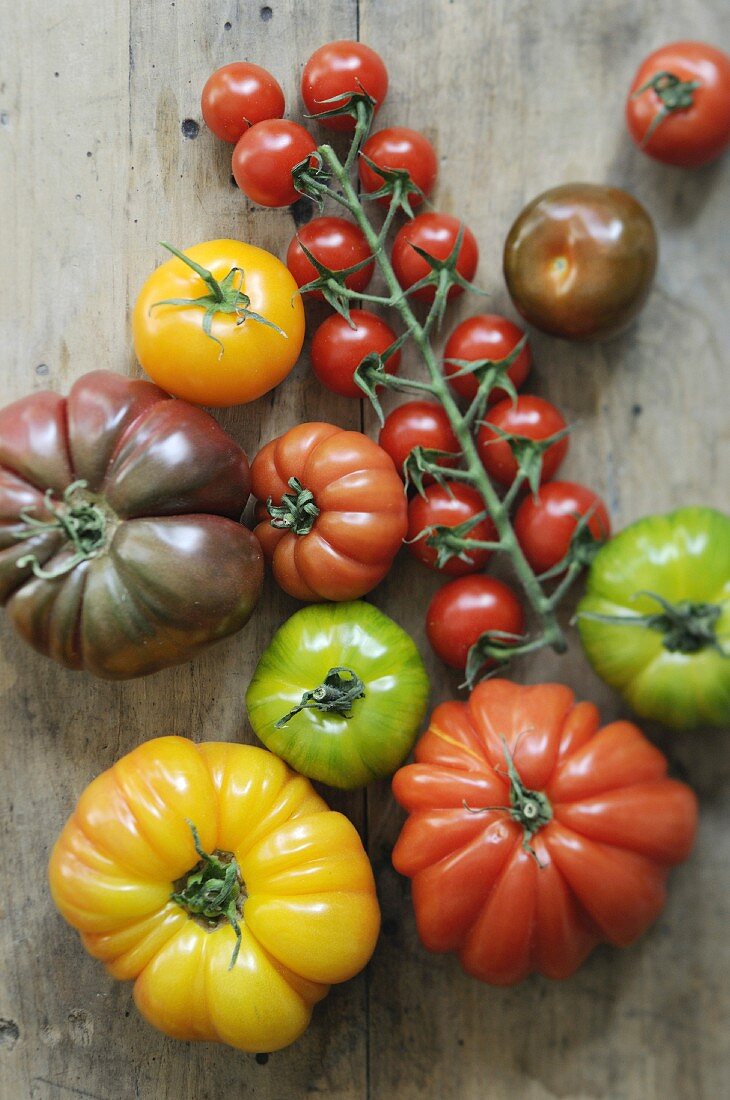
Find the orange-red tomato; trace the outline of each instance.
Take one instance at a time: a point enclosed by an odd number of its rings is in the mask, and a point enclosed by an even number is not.
[[[302,601],[356,599],[373,589],[386,575],[406,532],[406,501],[402,483],[388,454],[362,433],[344,430],[327,423],[305,423],[264,445],[251,466],[252,493],[259,499],[255,532],[272,567],[275,579],[286,592]]]
[[[395,869],[413,879],[413,899],[419,936],[430,951],[457,952],[466,972],[495,985],[511,985],[536,971],[557,980],[569,977],[599,942],[627,947],[650,926],[664,907],[668,870],[688,857],[696,832],[697,804],[690,787],[667,777],[667,760],[632,723],[617,720],[601,729],[597,708],[589,702],[578,702],[564,685],[546,684],[528,687],[494,679],[477,686],[467,703],[451,701],[438,706],[415,750],[415,763],[398,770],[392,783],[396,800],[410,812],[392,855]]]

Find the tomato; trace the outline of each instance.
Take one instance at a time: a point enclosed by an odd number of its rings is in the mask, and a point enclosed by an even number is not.
[[[446,260],[455,248],[459,233],[464,224],[458,219],[446,213],[421,213],[401,227],[395,238],[392,251],[392,265],[398,281],[403,289],[409,289],[431,272],[431,267],[415,250],[414,245],[438,260]],[[474,278],[478,263],[478,248],[475,237],[469,228],[464,226],[464,233],[456,264],[456,270],[465,280],[470,281]],[[432,302],[435,296],[435,286],[426,284],[411,295],[417,300]],[[464,292],[463,288],[456,284],[450,287],[448,294],[449,300]]]
[[[403,539],[407,524],[404,488],[388,455],[378,445],[359,432],[347,431],[326,423],[304,423],[264,445],[251,466],[252,490],[259,502],[255,532],[272,567],[275,579],[288,594],[305,601],[352,600],[372,590],[386,575]]]
[[[312,366],[319,381],[331,391],[346,397],[363,398],[365,393],[354,381],[354,371],[369,353],[383,354],[396,340],[396,335],[387,323],[378,316],[365,310],[350,310],[350,323],[341,315],[333,314],[320,325],[314,336],[311,347]],[[385,370],[391,374],[396,374],[400,363],[400,351],[396,350],[385,362]]]
[[[341,217],[326,216],[314,219],[299,229],[291,241],[287,252],[286,263],[298,286],[301,287],[317,278],[319,274],[302,249],[302,244],[324,266],[333,271],[341,271],[361,263],[371,256],[371,250],[361,229],[353,223]],[[361,291],[367,287],[372,277],[374,266],[374,261],[345,277],[345,285],[352,290]],[[317,290],[309,293],[309,298],[322,300],[322,291]]]
[[[544,441],[566,428],[566,423],[558,409],[545,399],[530,395],[521,395],[514,404],[510,397],[493,406],[486,421],[480,426],[477,437],[477,448],[481,459],[491,478],[502,486],[510,486],[518,473],[518,465],[508,442],[500,437],[489,425],[516,436],[537,441]],[[565,436],[545,449],[542,455],[541,481],[552,479],[567,453],[569,439]]]
[[[579,484],[555,480],[541,486],[536,496],[530,495],[522,503],[516,513],[513,527],[523,552],[533,570],[539,575],[557,566],[567,554],[580,517],[591,513],[586,529],[595,540],[605,540],[610,534],[610,522],[604,502],[591,490]]]
[[[371,867],[355,828],[343,815],[330,811],[308,782],[263,748],[229,743],[195,744],[181,737],[166,736],[143,743],[90,783],[56,842],[49,862],[51,897],[67,922],[80,932],[83,945],[117,980],[134,980],[133,997],[146,1021],[175,1039],[222,1042],[249,1052],[274,1051],[294,1042],[308,1026],[314,1005],[327,994],[329,985],[349,979],[366,964],[376,944],[380,917]]]
[[[681,730],[710,725],[726,727],[730,724],[730,657],[727,652],[730,635],[730,517],[710,508],[690,507],[637,521],[616,536],[598,552],[588,573],[587,591],[578,608],[579,634],[589,660],[596,672],[622,695],[638,714]]]
[[[283,117],[285,107],[284,93],[276,80],[266,69],[249,62],[234,62],[218,69],[207,80],[201,96],[201,106],[203,118],[209,129],[221,140],[235,144],[248,128],[264,120]]]
[[[375,51],[362,42],[342,40],[329,43],[317,49],[307,62],[302,75],[301,91],[307,114],[314,115],[338,107],[347,101],[329,102],[350,93],[367,93],[375,102],[375,113],[380,108],[388,90],[388,74],[381,58]],[[318,120],[323,127],[336,131],[354,131],[355,119],[350,115],[340,115]]]
[[[372,605],[362,602],[349,602],[336,605],[311,605],[297,612],[277,632],[259,662],[246,695],[249,718],[254,731],[265,745],[304,775],[339,788],[352,789],[393,773],[412,747],[425,715],[429,686],[425,668],[414,642],[398,625]]]
[[[615,187],[572,182],[546,191],[527,205],[511,227],[504,247],[504,271],[507,287],[517,309],[528,322],[550,334],[576,340],[605,339],[624,329],[642,308],[653,283],[657,257],[656,234],[650,216],[632,195]]]
[[[430,401],[413,401],[402,404],[389,413],[379,434],[379,444],[390,456],[399,472],[403,475],[404,465],[411,451],[418,446],[424,448],[454,453],[454,459],[440,458],[437,465],[446,467],[457,466],[461,448],[447,415],[442,406]],[[432,475],[424,475],[424,485],[433,482]]]
[[[730,143],[730,55],[701,42],[679,41],[660,48],[643,61],[634,78],[626,104],[626,119],[630,135],[636,144],[651,157],[664,163],[686,167],[697,167],[708,163],[720,156]]]
[[[478,314],[463,320],[452,332],[444,350],[444,372],[455,392],[470,401],[476,396],[478,385],[476,377],[472,374],[458,375],[460,368],[448,360],[452,359],[474,361],[487,359],[497,362],[507,357],[524,337],[524,330],[504,317],[488,314]],[[507,375],[518,390],[523,384],[531,368],[532,360],[530,346],[528,342],[507,371]],[[498,387],[491,391],[488,403],[493,404],[507,396],[505,391]]]
[[[554,979],[567,979],[600,942],[627,947],[648,928],[664,908],[669,868],[689,857],[696,830],[698,803],[690,787],[667,777],[667,761],[634,724],[620,720],[601,728],[597,707],[587,702],[576,703],[572,691],[560,684],[520,685],[497,679],[478,684],[467,703],[448,701],[435,709],[429,729],[415,746],[415,763],[398,770],[392,783],[396,799],[410,813],[393,851],[394,869],[410,878],[418,932],[428,951],[457,952],[464,970],[475,978],[496,985],[512,985],[535,971]]]
[[[306,159],[316,148],[316,142],[305,128],[289,120],[274,118],[259,122],[244,131],[236,145],[232,157],[232,172],[238,186],[251,201],[266,207],[283,207],[294,203],[300,196],[293,183],[292,172],[295,166]]]
[[[424,197],[430,195],[437,177],[438,165],[436,153],[431,143],[421,133],[405,127],[400,126],[384,129],[371,135],[362,148],[359,163],[359,177],[366,193],[374,193],[383,186],[384,180],[366,161],[365,156],[380,168],[407,172],[412,182],[422,193],[410,192],[408,198],[412,209],[421,206]],[[377,200],[381,205],[388,206],[391,200],[387,195]]]
[[[267,393],[290,373],[301,352],[305,331],[304,310],[291,275],[275,256],[256,246],[233,240],[216,240],[194,246],[159,266],[146,281],[136,301],[132,321],[135,354],[144,370],[166,391],[192,402],[217,407],[247,403]]]
[[[435,483],[427,487],[423,496],[415,495],[408,504],[408,550],[418,560],[430,568],[448,575],[457,576],[480,571],[491,555],[491,551],[482,549],[470,550],[467,555],[468,561],[456,555],[441,566],[437,565],[438,553],[436,548],[427,544],[427,536],[418,537],[426,528],[436,525],[454,527],[470,521],[484,512],[484,504],[478,493],[470,486],[459,483],[448,483],[444,486]],[[491,520],[486,517],[477,521],[463,537],[490,542],[496,538],[496,530]]]
[[[483,575],[460,577],[447,583],[436,592],[429,605],[426,617],[426,633],[432,648],[439,658],[452,667],[462,670],[466,667],[469,649],[487,632],[498,632],[519,637],[524,634],[525,626],[524,613],[518,598],[510,587],[495,578]]]
[[[0,410],[0,600],[17,632],[40,652],[67,667],[118,680],[141,676],[191,659],[206,646],[239,630],[252,614],[264,576],[260,548],[252,534],[238,522],[249,498],[249,469],[245,454],[205,411],[170,397],[151,383],[99,370],[78,378],[67,399],[49,391],[36,392]]]

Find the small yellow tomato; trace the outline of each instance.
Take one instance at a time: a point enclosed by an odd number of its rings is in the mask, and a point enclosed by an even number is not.
[[[292,1043],[307,1028],[314,1004],[325,996],[330,985],[351,978],[368,962],[378,936],[380,917],[371,866],[354,826],[341,814],[330,811],[308,782],[266,749],[227,743],[198,744],[170,735],[140,745],[89,784],[52,850],[49,873],[52,896],[64,918],[81,933],[83,945],[115,978],[134,981],[134,1000],[144,1018],[168,1035],[186,1040],[220,1041],[250,1052],[271,1052]]]
[[[250,402],[268,392],[288,375],[299,357],[304,337],[304,310],[296,283],[283,262],[262,248],[235,240],[222,239],[202,243],[182,252],[166,245],[174,257],[158,267],[146,281],[137,300],[132,321],[135,351],[140,364],[154,382],[170,393],[196,404],[220,407]]]

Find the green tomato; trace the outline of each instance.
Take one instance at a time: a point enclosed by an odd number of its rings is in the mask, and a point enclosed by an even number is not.
[[[410,751],[425,715],[429,686],[424,664],[411,637],[388,617],[368,603],[357,601],[305,606],[282,625],[261,658],[245,697],[251,724],[260,741],[302,775],[346,790],[364,785],[376,778],[391,775]]]
[[[629,526],[597,552],[589,573],[586,594],[578,606],[579,633],[590,663],[601,678],[619,691],[636,713],[678,729],[730,724],[730,517],[707,507],[686,507],[662,516],[650,516]]]

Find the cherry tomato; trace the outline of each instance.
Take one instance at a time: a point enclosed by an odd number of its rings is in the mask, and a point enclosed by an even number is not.
[[[626,105],[626,120],[631,138],[647,155],[665,163],[685,167],[698,167],[717,159],[730,143],[730,56],[718,49],[700,42],[680,41],[661,47],[643,61],[634,78]]]
[[[365,357],[372,352],[383,353],[396,341],[396,335],[387,323],[372,312],[354,309],[350,314],[352,325],[339,314],[332,314],[320,325],[314,336],[311,347],[312,366],[319,381],[332,392],[348,397],[363,398],[365,393],[354,381],[354,372]],[[396,350],[385,362],[385,369],[391,374],[396,374],[400,363],[400,351]]]
[[[454,249],[459,232],[463,224],[459,219],[447,214],[429,212],[418,215],[401,228],[394,241],[392,253],[392,264],[398,281],[403,289],[408,289],[431,272],[430,265],[410,246],[415,245],[439,260],[445,260]],[[466,226],[457,260],[457,270],[466,281],[473,280],[478,264],[478,247],[473,233]],[[415,292],[411,297],[423,301],[434,301],[435,287],[429,284]],[[462,293],[463,287],[455,285],[450,288],[448,295],[450,299]]]
[[[575,340],[604,339],[622,330],[638,313],[652,287],[657,257],[656,233],[649,215],[633,196],[617,188],[596,184],[569,183],[544,192],[526,206],[511,227],[504,247],[504,276],[515,306],[526,320],[549,334]]]
[[[489,413],[487,422],[481,424],[477,437],[477,446],[481,460],[493,480],[504,486],[511,485],[518,471],[518,465],[508,442],[488,426],[493,425],[505,432],[538,441],[545,440],[563,430],[567,426],[564,418],[556,407],[542,398],[530,395],[521,395],[514,404],[509,397],[493,406]],[[553,477],[568,451],[568,439],[566,435],[546,449],[542,455],[541,481],[548,481]]]
[[[208,79],[203,89],[201,100],[202,115],[207,127],[221,140],[235,144],[248,128],[262,121],[282,117],[285,109],[284,93],[276,80],[266,69],[249,62],[235,62],[219,68]]]
[[[496,362],[507,357],[524,336],[524,331],[511,321],[498,315],[478,314],[463,320],[452,332],[444,350],[444,372],[449,378],[452,388],[465,399],[472,400],[477,394],[477,379],[469,374],[453,377],[460,370],[456,365],[449,363],[449,359],[475,360],[490,359]],[[523,384],[531,368],[532,360],[530,346],[527,342],[522,351],[506,372],[517,389]],[[507,395],[504,390],[496,387],[489,395],[490,406]]]
[[[416,446],[455,453],[454,459],[441,459],[438,464],[445,467],[456,466],[461,448],[445,411],[441,405],[426,401],[415,401],[402,404],[389,413],[379,434],[379,444],[390,456],[402,477],[404,464],[409,454]],[[427,474],[424,478],[424,484],[433,483],[433,478]]]
[[[469,649],[486,632],[498,631],[521,637],[525,629],[524,613],[518,598],[510,587],[495,578],[481,574],[461,577],[446,584],[436,592],[429,605],[426,617],[426,632],[430,645],[438,657],[453,668],[462,669],[466,667]]]
[[[340,271],[360,263],[371,255],[371,250],[361,229],[352,222],[340,217],[328,216],[314,219],[302,227],[292,239],[287,252],[286,263],[298,286],[302,286],[318,277],[318,273],[303,251],[302,243],[317,260],[332,271]],[[371,280],[374,268],[374,261],[346,277],[346,287],[359,291],[364,290]],[[308,297],[322,300],[322,291],[313,291]]]
[[[316,50],[305,66],[302,77],[302,96],[307,112],[312,116],[340,105],[328,101],[349,92],[358,93],[366,92],[376,103],[375,112],[381,106],[388,90],[388,75],[382,59],[375,51],[363,43],[347,40],[330,42]],[[336,131],[352,131],[355,127],[355,119],[348,114],[318,120],[323,127]]]
[[[484,504],[480,496],[472,487],[459,483],[447,483],[447,485],[432,484],[425,489],[425,496],[418,495],[412,498],[408,507],[408,549],[413,556],[430,568],[448,575],[458,576],[481,571],[491,555],[491,551],[480,549],[469,551],[469,561],[453,556],[441,568],[437,566],[437,549],[426,544],[426,536],[417,539],[418,534],[430,526],[439,525],[454,527],[484,512]],[[496,529],[488,517],[477,522],[464,537],[479,540],[493,541],[496,537]]]
[[[592,513],[587,527],[595,539],[604,540],[610,535],[610,523],[606,506],[600,497],[591,490],[579,484],[554,480],[541,486],[536,496],[530,495],[521,504],[515,516],[514,529],[523,552],[533,570],[539,574],[551,569],[565,557],[578,521],[577,517]]]
[[[280,207],[292,204],[299,196],[292,182],[291,170],[317,148],[315,141],[305,128],[286,119],[269,119],[257,123],[245,131],[236,144],[232,159],[232,171],[238,186],[253,201],[266,207]]]
[[[438,166],[436,153],[431,143],[421,133],[405,127],[391,127],[372,134],[364,144],[359,162],[359,176],[364,189],[370,193],[377,191],[383,184],[383,178],[369,166],[364,157],[368,158],[383,169],[407,171],[411,180],[426,197],[431,193],[437,174]],[[415,208],[423,203],[423,197],[415,192],[409,195],[410,206]],[[381,205],[389,206],[390,196],[384,196],[377,200]]]

